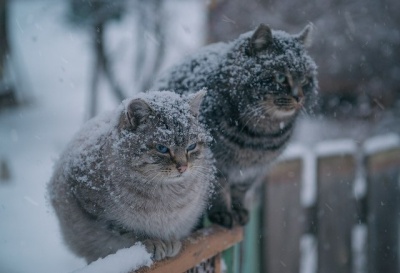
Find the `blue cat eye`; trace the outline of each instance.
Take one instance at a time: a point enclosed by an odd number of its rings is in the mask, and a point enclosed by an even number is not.
[[[286,79],[286,75],[281,73],[276,73],[275,76],[275,80],[279,83],[284,83]]]
[[[187,147],[187,151],[191,151],[195,149],[197,145],[198,144],[194,143],[192,144]]]
[[[169,152],[169,148],[163,145],[159,144],[156,145],[156,150],[159,152],[164,154]]]

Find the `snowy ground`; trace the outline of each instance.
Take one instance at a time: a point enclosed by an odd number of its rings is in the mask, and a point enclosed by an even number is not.
[[[72,255],[62,243],[57,221],[45,197],[45,187],[50,178],[54,162],[66,144],[82,124],[86,115],[85,107],[90,77],[91,56],[89,49],[89,41],[84,31],[77,31],[68,27],[65,23],[63,17],[65,6],[61,1],[38,1],[13,1],[11,7],[11,21],[12,43],[18,67],[23,74],[19,83],[33,99],[30,104],[19,108],[0,112],[0,160],[6,160],[12,174],[10,181],[0,181],[0,272],[14,273],[37,272],[70,272],[85,266],[85,261]],[[171,61],[179,53],[186,52],[198,46],[203,37],[197,28],[205,21],[198,4],[190,1],[175,8],[174,23],[179,25],[176,35],[183,35],[180,47],[181,52],[170,52],[167,58]],[[101,104],[103,109],[115,107],[116,103],[103,92]]]

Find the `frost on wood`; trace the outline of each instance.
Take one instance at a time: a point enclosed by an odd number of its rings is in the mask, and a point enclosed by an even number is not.
[[[315,150],[318,156],[329,156],[340,155],[355,154],[357,150],[357,146],[354,140],[346,139],[342,139],[344,140],[333,140],[321,142],[320,143],[316,145]]]
[[[392,134],[388,134],[374,137],[367,140],[364,144],[364,149],[366,154],[369,155],[378,152],[382,151],[396,148],[400,148],[400,139],[399,135],[395,133],[390,133]]]
[[[352,264],[353,272],[358,273],[362,273],[367,272],[366,268],[367,262],[367,258],[368,230],[367,225],[363,224],[358,224],[353,227],[352,232],[351,241],[353,260]]]
[[[280,160],[289,160],[298,158],[302,160],[302,165],[301,190],[300,197],[301,203],[303,207],[309,207],[315,204],[317,199],[317,191],[316,168],[316,158],[314,150],[310,147],[304,145],[298,144],[290,144],[283,153],[280,158]]]
[[[317,271],[318,252],[317,251],[317,241],[314,235],[308,234],[306,234],[301,237],[300,246],[301,252],[299,273],[316,273]]]
[[[148,267],[152,265],[151,254],[146,251],[145,247],[142,244],[138,243],[133,246],[129,248],[120,250],[116,253],[101,259],[101,258],[85,267],[78,270],[72,272],[75,273],[126,273],[131,272],[140,268],[141,267],[146,266]]]

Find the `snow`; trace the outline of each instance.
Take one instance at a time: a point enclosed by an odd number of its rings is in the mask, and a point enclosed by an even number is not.
[[[357,150],[357,146],[354,140],[348,139],[339,139],[335,140],[330,140],[321,142],[316,145],[315,149],[318,156],[322,157],[338,155],[353,154],[355,154]]]
[[[10,1],[10,26],[14,60],[21,73],[18,84],[24,88],[23,92],[34,99],[31,103],[15,109],[0,109],[0,161],[5,160],[11,172],[11,181],[0,182],[0,272],[15,273],[38,272],[70,272],[86,265],[84,260],[73,255],[63,243],[55,214],[45,197],[46,187],[51,175],[54,163],[65,147],[85,121],[87,92],[90,82],[91,61],[90,41],[84,32],[67,27],[64,19],[65,1]],[[176,51],[189,52],[199,46],[204,34],[201,29],[204,15],[197,15],[203,9],[196,9],[200,4],[195,1],[189,1],[197,4],[183,3],[177,9],[181,14],[174,14],[170,7],[170,15],[180,30],[173,32],[172,38],[180,42],[173,56],[168,55],[167,59],[171,62],[179,55]],[[106,110],[114,109],[118,103],[109,94],[103,85],[99,96],[101,109]],[[126,25],[128,31],[132,25]]]
[[[365,172],[361,171],[360,168],[357,168],[356,177],[354,182],[354,186],[353,190],[354,196],[357,200],[359,200],[364,197],[367,193],[367,184],[365,176]]]
[[[318,258],[317,245],[317,241],[314,235],[308,234],[306,234],[301,237],[300,242],[300,250],[301,254],[300,263],[300,267],[299,272],[302,273],[316,273],[317,271],[317,262]]]
[[[367,195],[367,183],[366,179],[367,175],[367,172],[365,168],[365,164],[364,159],[365,153],[361,148],[358,153],[355,154],[356,164],[356,171],[354,184],[353,189],[353,194],[356,199],[357,200],[359,200]]]
[[[315,204],[317,199],[317,193],[316,168],[316,159],[314,150],[306,145],[302,144],[294,143],[296,144],[290,144],[283,153],[280,159],[285,160],[297,158],[301,158],[303,163],[302,168],[302,173],[301,184],[302,182],[300,197],[301,203],[303,207],[309,207]]]
[[[305,152],[303,159],[303,164],[302,184],[300,200],[301,200],[301,204],[305,207],[310,207],[316,204],[317,200],[317,191],[316,168],[316,161],[315,154],[311,152]]]
[[[108,256],[102,259],[101,258],[85,267],[83,268],[72,272],[74,273],[127,273],[140,268],[141,267],[146,266],[148,267],[152,265],[151,254],[148,253],[143,245],[138,243],[133,246],[129,248],[119,250],[117,253]]]
[[[367,261],[367,244],[368,230],[367,225],[363,224],[358,224],[353,227],[352,234],[352,244],[351,242],[352,248],[352,252],[353,262],[352,266],[353,268],[352,272],[357,273],[363,273],[367,272],[367,267],[366,269]]]
[[[396,148],[400,148],[400,137],[398,134],[394,133],[390,133],[384,135],[376,136],[367,140],[364,144],[364,149],[367,155],[373,154],[378,152]]]

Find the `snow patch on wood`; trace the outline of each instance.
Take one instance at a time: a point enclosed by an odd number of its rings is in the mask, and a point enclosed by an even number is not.
[[[310,207],[316,203],[317,192],[316,175],[316,157],[313,149],[307,146],[298,144],[290,144],[287,148],[283,153],[280,159],[283,160],[287,160],[294,159],[298,158],[302,160],[302,174],[301,181],[302,185],[301,189],[300,196],[301,203],[303,207]]]
[[[351,154],[355,154],[357,150],[357,146],[355,141],[350,139],[341,139],[337,140],[324,141],[316,145],[315,148],[316,154],[321,157],[339,155]]]
[[[107,257],[98,259],[97,261],[91,263],[87,266],[78,270],[72,272],[74,273],[126,273],[131,272],[140,268],[141,267],[146,266],[148,267],[152,265],[151,254],[147,252],[144,246],[140,243],[136,243],[135,245],[129,248],[119,250],[117,253],[109,255]]]
[[[394,133],[389,133],[391,134],[382,135],[373,137],[367,140],[364,144],[364,150],[367,155],[373,154],[381,151],[388,150],[396,148],[400,148],[400,137],[398,134]]]

